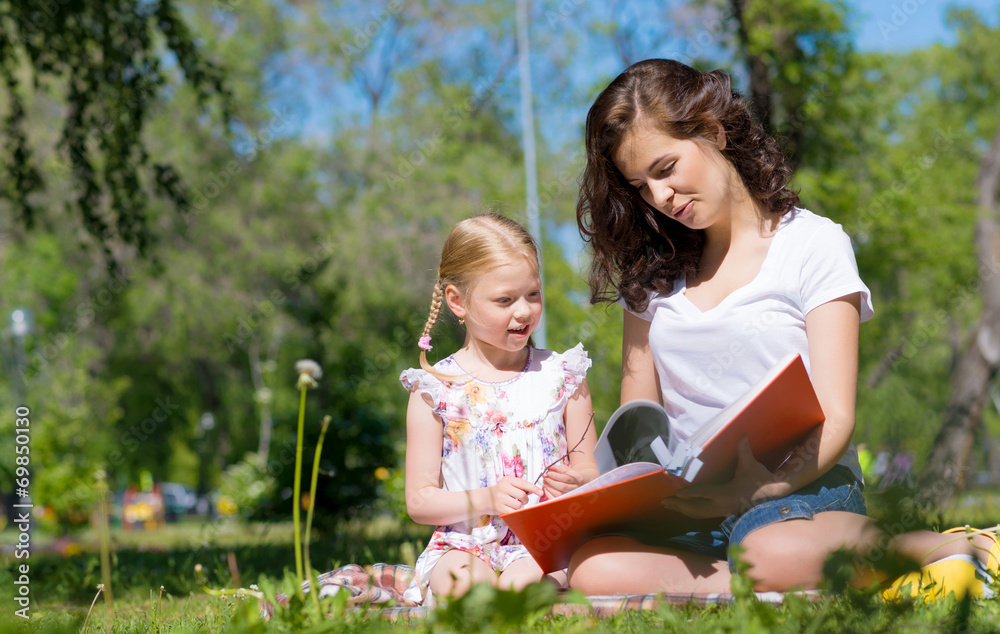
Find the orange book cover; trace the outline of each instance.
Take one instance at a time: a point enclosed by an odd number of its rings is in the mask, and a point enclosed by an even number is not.
[[[626,403],[612,416],[598,443],[598,463],[603,471],[609,463],[612,468],[591,482],[565,495],[500,515],[546,573],[567,567],[573,553],[585,542],[595,537],[614,534],[628,535],[641,540],[645,537],[663,538],[695,530],[709,530],[717,526],[723,518],[693,519],[664,508],[661,503],[691,483],[724,482],[731,478],[736,464],[736,448],[741,437],[746,433],[756,459],[773,471],[783,464],[794,450],[825,418],[800,355],[794,354],[784,358],[743,396],[708,422],[686,441],[673,448],[672,456],[657,452],[658,462],[629,462],[621,465],[625,451],[608,450],[606,438],[618,419],[629,420],[619,413],[637,407]],[[638,406],[659,409],[654,413],[666,422],[666,412],[659,405],[647,401]],[[648,435],[638,434],[642,442],[648,442]],[[665,438],[659,451],[667,451]],[[617,462],[607,462],[613,452]]]

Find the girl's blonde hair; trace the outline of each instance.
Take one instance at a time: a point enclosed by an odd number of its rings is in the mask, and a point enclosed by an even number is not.
[[[443,245],[437,280],[434,287],[428,318],[421,335],[421,341],[428,342],[432,329],[438,320],[447,286],[453,285],[465,296],[483,273],[504,265],[515,263],[520,258],[526,258],[537,270],[539,263],[537,245],[528,231],[518,222],[494,212],[487,212],[466,219],[458,223],[450,232]],[[457,378],[443,376],[433,370],[426,357],[426,349],[421,349],[420,362],[422,368],[440,378]]]

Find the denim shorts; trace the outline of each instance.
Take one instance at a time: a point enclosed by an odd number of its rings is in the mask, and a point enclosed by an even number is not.
[[[790,519],[812,519],[814,514],[826,511],[842,511],[866,515],[866,509],[861,485],[848,467],[837,465],[812,483],[785,497],[764,502],[749,509],[742,514],[729,516],[714,530],[692,532],[667,539],[655,544],[706,555],[719,559],[728,559],[731,571],[735,562],[728,557],[728,545],[739,544],[754,530]]]

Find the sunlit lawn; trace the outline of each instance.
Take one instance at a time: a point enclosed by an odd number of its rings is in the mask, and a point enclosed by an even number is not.
[[[114,612],[110,632],[247,630],[261,627],[266,631],[291,631],[301,624],[278,618],[264,625],[257,617],[257,600],[213,597],[203,589],[246,588],[267,579],[277,582],[294,570],[291,524],[244,523],[188,521],[149,531],[114,530],[113,578]],[[793,601],[780,608],[747,600],[730,606],[667,608],[597,620],[586,615],[562,616],[536,615],[519,623],[519,631],[644,631],[649,629],[688,631],[798,631],[815,627],[815,631],[894,630],[911,626],[932,630],[995,631],[1000,620],[1000,601],[973,603],[968,611],[951,601],[929,606],[888,606],[872,596],[854,595],[819,602]],[[22,562],[7,556],[0,580],[4,590],[0,626],[1,631],[78,631],[86,618],[86,631],[105,631],[104,597],[100,597],[87,617],[101,579],[96,536],[87,530],[75,535],[71,546],[43,534],[33,535],[30,560],[31,618],[28,623],[12,615],[17,606],[11,596],[13,567]],[[322,572],[347,563],[412,563],[428,536],[430,530],[386,517],[370,521],[353,520],[332,528],[314,527],[312,551],[313,567]],[[976,491],[962,498],[942,518],[942,525],[995,525],[1000,519],[1000,494],[995,491]],[[467,615],[437,615],[419,625],[436,630],[482,631],[490,625],[480,613],[503,609],[486,598],[486,605],[463,607]],[[414,624],[394,624],[371,614],[353,613],[348,618],[324,622],[325,631],[364,631],[411,628]],[[0,535],[0,543],[12,543],[18,535],[9,528]],[[72,554],[77,546],[82,552],[66,556],[53,551],[57,547]],[[194,571],[199,563],[205,576],[199,579]]]

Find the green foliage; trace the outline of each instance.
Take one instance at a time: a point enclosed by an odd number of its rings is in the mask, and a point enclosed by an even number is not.
[[[258,465],[256,453],[248,453],[242,461],[228,466],[220,477],[219,494],[226,496],[236,504],[239,517],[245,520],[253,519],[260,515],[265,505],[273,504],[276,490],[276,483],[274,477],[269,474],[266,469],[261,470]]]
[[[42,221],[44,208],[34,196],[45,188],[45,176],[39,167],[26,123],[25,97],[40,85],[57,86],[66,102],[60,149],[76,190],[74,206],[83,226],[98,242],[113,263],[112,245],[119,242],[146,251],[152,238],[147,216],[147,184],[178,206],[187,204],[187,194],[174,166],[151,158],[142,138],[151,105],[171,74],[162,61],[168,51],[202,103],[213,95],[220,95],[224,114],[229,107],[221,70],[197,47],[195,38],[172,1],[144,2],[114,0],[97,5],[79,0],[41,5],[12,1],[0,2],[0,74],[3,78],[5,115],[3,132],[11,152],[1,168],[5,176],[0,196],[11,203],[21,222],[29,228]],[[25,79],[25,66],[34,76]]]
[[[521,591],[498,589],[482,583],[475,585],[462,597],[450,601],[435,612],[434,622],[444,627],[444,631],[464,632],[497,632],[518,631],[538,623],[538,617],[549,610],[556,601],[557,591],[554,585],[545,581],[528,585]]]
[[[277,3],[261,0],[38,5],[0,0],[0,58],[6,83],[0,94],[7,152],[0,230],[0,315],[24,306],[33,309],[36,329],[24,339],[25,395],[19,395],[15,340],[4,337],[0,408],[10,413],[22,397],[32,410],[33,494],[54,510],[62,531],[84,521],[93,501],[93,473],[102,466],[120,491],[148,467],[158,481],[180,480],[204,492],[267,480],[241,460],[259,449],[266,401],[274,429],[266,461],[270,495],[254,500],[257,515],[281,520],[290,508],[296,403],[292,365],[300,357],[316,358],[326,370],[306,425],[306,447],[314,447],[322,414],[334,418],[320,465],[317,526],[329,530],[346,517],[388,512],[406,520],[402,493],[406,395],[397,376],[415,363],[442,240],[455,221],[490,207],[524,221],[524,190],[512,17],[508,7],[477,2],[457,12],[431,1],[390,5],[379,15],[349,3]],[[979,308],[973,241],[973,185],[982,149],[997,128],[997,29],[970,11],[955,10],[950,18],[958,43],[893,55],[854,52],[845,2],[746,2],[747,42],[741,45],[729,2],[706,0],[674,8],[649,5],[641,25],[579,2],[533,9],[546,28],[533,28],[539,167],[548,348],[563,350],[582,342],[594,363],[588,375],[599,431],[619,401],[621,307],[588,306],[582,255],[572,237],[585,107],[612,72],[602,61],[580,80],[570,66],[598,54],[588,28],[598,22],[620,50],[644,57],[669,51],[667,26],[713,37],[687,60],[732,70],[739,84],[747,54],[765,59],[774,99],[771,126],[793,144],[803,204],[842,223],[855,241],[860,272],[872,290],[877,317],[863,326],[856,441],[925,456],[940,421],[951,365]],[[294,82],[321,85],[332,106],[327,120],[309,119],[287,87]],[[446,314],[436,328],[434,357],[460,347],[461,331]],[[47,21],[29,37],[13,40],[33,11]],[[113,251],[117,271],[89,248],[97,239]],[[0,482],[10,482],[13,454],[0,451]],[[101,43],[114,40],[111,58],[98,60]],[[250,369],[260,362],[264,391],[254,384]],[[10,416],[0,418],[0,434],[12,434]],[[987,412],[988,428],[996,434],[1000,416]],[[151,257],[141,258],[133,247],[144,243]],[[95,69],[114,79],[97,83]]]

